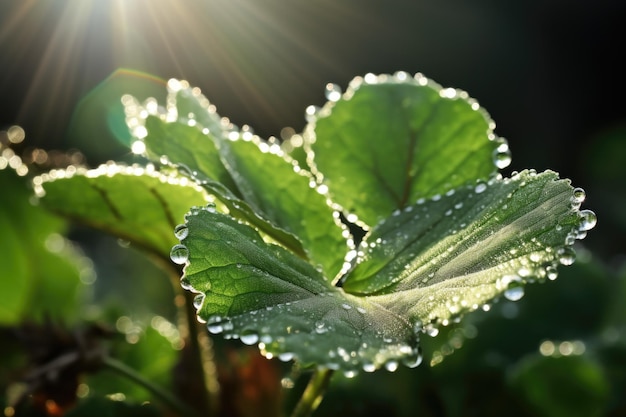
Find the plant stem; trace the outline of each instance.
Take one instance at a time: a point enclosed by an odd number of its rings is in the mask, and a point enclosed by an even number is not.
[[[322,368],[318,368],[313,374],[298,403],[292,412],[291,417],[308,417],[315,411],[320,403],[333,375],[333,370]]]
[[[185,311],[187,325],[189,334],[187,339],[191,345],[192,354],[197,363],[195,368],[199,374],[198,378],[202,379],[206,394],[206,401],[208,409],[208,416],[215,415],[219,407],[219,383],[217,377],[217,372],[214,360],[213,343],[209,336],[205,325],[201,323],[197,320],[196,312],[193,306],[193,294],[185,290]]]
[[[122,362],[106,355],[102,360],[103,365],[143,387],[149,391],[163,402],[183,416],[197,416],[196,412],[167,391],[148,380],[136,371]]]
[[[171,263],[165,262],[168,267],[175,294],[174,302],[177,308],[178,322],[177,326],[181,337],[185,342],[187,354],[183,353],[182,361],[185,362],[183,367],[189,372],[186,376],[202,385],[201,389],[196,391],[199,395],[194,402],[203,411],[203,415],[210,417],[216,415],[219,407],[219,385],[216,368],[214,361],[213,345],[205,326],[198,321],[193,303],[194,294],[183,289],[180,284],[180,271],[172,267]]]

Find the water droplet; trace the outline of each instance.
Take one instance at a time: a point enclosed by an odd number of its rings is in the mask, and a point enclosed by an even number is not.
[[[180,283],[181,287],[185,290],[192,290],[193,288],[187,277],[183,276],[182,278],[181,276]]]
[[[500,169],[508,167],[511,163],[511,152],[507,143],[501,143],[493,152],[493,163]]]
[[[579,207],[584,201],[586,197],[586,193],[585,193],[584,189],[578,187],[573,190],[573,195],[571,199],[571,201],[572,205],[576,205]]]
[[[487,184],[483,182],[479,182],[475,187],[474,189],[475,193],[479,194],[483,192],[487,189]]]
[[[194,309],[195,307],[198,311],[201,308],[205,298],[205,294],[199,294],[194,297],[193,303]]]
[[[452,99],[457,97],[457,90],[453,88],[447,88],[440,90],[440,92],[439,93],[442,98],[445,98]]]
[[[376,366],[372,363],[366,363],[362,365],[362,367],[363,371],[369,373],[373,372],[376,370]]]
[[[350,310],[352,307],[349,305],[344,303],[344,304],[341,305],[343,309],[348,310]]]
[[[140,155],[144,154],[146,150],[146,146],[143,140],[137,140],[132,143],[131,148],[131,152],[136,155]]]
[[[250,331],[245,331],[240,337],[240,339],[244,344],[248,345],[252,345],[256,344],[259,340],[259,338],[258,334],[254,331],[248,330]]]
[[[393,360],[390,360],[384,364],[385,369],[390,372],[394,372],[398,369],[399,365],[397,361]]]
[[[211,316],[207,321],[207,328],[210,333],[214,334],[218,334],[223,332],[224,330],[223,323],[223,319],[219,316]]]
[[[170,253],[170,257],[173,262],[180,265],[184,264],[188,261],[189,253],[187,247],[181,244],[176,244],[178,245],[173,246]]]
[[[549,280],[554,280],[556,279],[558,275],[558,271],[556,266],[552,265],[546,267],[546,275]]]
[[[305,120],[308,122],[314,122],[317,117],[321,109],[317,106],[313,105],[309,105],[305,110]]]
[[[175,227],[174,232],[176,238],[182,241],[184,239],[188,236],[188,227],[184,224],[180,224]]]
[[[332,102],[336,102],[341,98],[342,92],[341,88],[336,84],[331,83],[327,83],[325,89],[325,96],[328,100]]]
[[[579,213],[581,220],[579,227],[579,231],[586,231],[590,230],[594,228],[597,222],[597,218],[594,212],[590,210],[583,210]]]
[[[319,334],[323,334],[329,331],[328,330],[328,329],[323,321],[317,321],[315,324],[315,332]]]
[[[431,337],[435,337],[439,334],[439,330],[436,326],[431,323],[424,327],[423,332],[424,330],[424,333]]]
[[[343,372],[344,376],[349,379],[353,378],[359,373],[355,370],[347,370]]]
[[[402,359],[402,363],[406,366],[410,368],[414,368],[418,366],[422,363],[423,358],[419,349],[413,349],[413,352],[408,356]]]
[[[460,307],[458,304],[454,304],[450,303],[447,307],[451,314],[458,314],[460,311]]]
[[[285,377],[281,379],[281,384],[282,388],[287,389],[291,389],[295,386],[295,382],[290,378],[289,377]]]
[[[418,320],[414,323],[413,327],[413,331],[417,334],[423,331],[423,323],[419,320]]]
[[[524,295],[524,287],[520,285],[518,286],[510,286],[504,293],[504,297],[511,301],[517,301],[521,299]]]
[[[499,290],[506,290],[513,282],[517,282],[522,281],[520,277],[516,275],[505,275],[497,279],[496,284],[496,288]]]
[[[566,266],[571,265],[575,262],[576,255],[574,249],[568,246],[567,247],[563,247],[558,250],[557,252],[558,258],[559,256],[559,261],[561,264]]]

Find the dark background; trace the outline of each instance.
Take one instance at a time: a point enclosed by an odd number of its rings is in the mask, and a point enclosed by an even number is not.
[[[350,78],[367,73],[420,72],[444,86],[467,90],[491,115],[497,124],[496,133],[509,140],[514,160],[508,171],[528,168],[553,169],[587,190],[587,206],[598,213],[599,224],[585,242],[611,262],[618,262],[624,252],[626,226],[624,181],[626,177],[626,86],[623,58],[626,47],[626,1],[495,0],[463,1],[287,0],[207,0],[201,1],[127,0],[42,1],[2,0],[0,8],[0,130],[17,123],[27,131],[25,145],[64,150],[77,146],[86,153],[91,166],[117,155],[88,152],[102,131],[76,142],[69,139],[68,129],[78,103],[118,68],[129,68],[164,78],[185,78],[217,105],[218,112],[239,125],[249,124],[261,137],[278,136],[282,127],[291,126],[298,132],[304,125],[304,109],[310,104],[322,105],[324,84],[334,82],[345,88]],[[122,77],[143,82],[147,76],[130,72]]]

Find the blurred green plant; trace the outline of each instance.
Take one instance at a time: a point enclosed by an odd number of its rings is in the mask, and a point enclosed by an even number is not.
[[[319,412],[324,415],[501,415],[595,415],[620,406],[608,380],[624,385],[623,375],[607,375],[602,365],[604,350],[622,349],[617,335],[608,345],[598,335],[614,334],[624,322],[611,323],[609,278],[592,289],[602,301],[594,316],[549,326],[533,325],[523,337],[505,337],[524,314],[526,284],[555,280],[559,266],[574,263],[574,246],[596,225],[595,213],[580,209],[586,193],[550,171],[527,170],[504,177],[499,173],[511,160],[507,141],[494,135],[494,124],[485,111],[463,91],[442,87],[420,75],[398,74],[356,77],[344,93],[337,85],[327,84],[325,106],[306,108],[306,129],[282,141],[258,138],[248,126],[238,127],[219,115],[200,90],[181,80],[170,79],[165,103],[126,94],[121,97],[133,155],[143,162],[130,165],[111,162],[92,169],[77,165],[37,173],[36,157],[27,169],[10,148],[3,147],[1,179],[16,193],[10,204],[3,205],[10,276],[2,281],[3,308],[0,312],[7,336],[7,358],[21,357],[7,372],[6,416],[39,408],[49,415],[165,414],[194,415],[280,415],[291,407],[293,416],[306,416],[316,411],[332,378],[335,382]],[[177,317],[137,319],[113,306],[100,305],[85,295],[93,282],[86,260],[66,238],[68,222],[99,230],[148,255],[171,278]],[[567,282],[551,297],[556,312],[574,286]],[[31,179],[38,205],[34,206],[22,175]],[[547,372],[546,389],[536,390],[536,379]],[[68,266],[32,264],[33,257]],[[564,312],[576,316],[578,297]],[[537,298],[564,280],[538,290]],[[408,371],[421,363],[426,351],[429,365]],[[608,273],[600,268],[591,275],[605,278]],[[389,384],[368,384],[372,378]]]

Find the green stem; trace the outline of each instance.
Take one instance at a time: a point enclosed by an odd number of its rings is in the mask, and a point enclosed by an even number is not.
[[[154,395],[174,410],[183,416],[197,416],[196,412],[167,391],[155,384],[145,378],[139,373],[119,360],[106,356],[102,360],[102,364],[111,370],[116,372],[143,387]]]
[[[206,396],[205,400],[208,416],[213,416],[217,413],[219,406],[219,383],[217,377],[217,372],[214,360],[213,343],[209,336],[205,325],[201,323],[197,320],[196,312],[193,306],[193,294],[186,291],[184,295],[185,299],[185,305],[186,321],[189,334],[187,339],[191,345],[191,349],[193,353],[193,357],[196,362],[193,367],[198,373],[198,379],[203,382]]]
[[[183,289],[180,284],[180,277],[181,271],[177,268],[167,259],[159,258],[158,260],[169,272],[175,295],[174,302],[177,308],[178,321],[177,326],[181,337],[184,341],[189,354],[183,353],[183,368],[187,371],[186,377],[201,384],[202,388],[196,392],[198,396],[192,395],[190,398],[197,408],[207,417],[212,417],[218,412],[219,404],[219,385],[214,359],[213,344],[204,325],[197,320],[196,311],[193,305],[194,294]]]
[[[333,375],[333,370],[321,368],[314,372],[298,403],[292,413],[290,417],[308,417],[315,411],[320,403]]]

